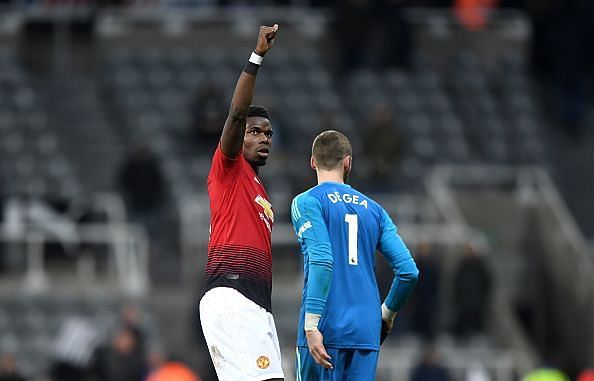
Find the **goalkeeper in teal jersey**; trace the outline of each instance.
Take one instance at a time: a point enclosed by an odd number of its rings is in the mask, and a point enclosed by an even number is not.
[[[317,173],[318,185],[299,195],[293,201],[291,211],[293,225],[304,256],[304,285],[298,330],[297,353],[297,381],[322,381],[371,381],[375,379],[380,344],[391,331],[396,314],[405,303],[413,289],[418,277],[418,271],[415,263],[387,212],[377,203],[346,184],[352,163],[352,147],[347,137],[337,131],[325,131],[314,139],[312,151],[311,166]],[[382,253],[391,265],[396,274],[387,298],[381,303],[375,276],[375,250]]]

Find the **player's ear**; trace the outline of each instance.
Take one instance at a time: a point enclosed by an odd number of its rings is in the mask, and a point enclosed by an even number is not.
[[[317,170],[317,165],[313,156],[312,156],[310,160],[310,165],[313,170]]]
[[[349,155],[348,155],[344,157],[343,162],[343,169],[346,171],[350,171],[352,167],[352,157]]]

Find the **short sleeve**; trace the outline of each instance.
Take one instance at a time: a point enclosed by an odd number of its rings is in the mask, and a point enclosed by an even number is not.
[[[240,158],[242,154],[242,150],[235,158],[230,158],[223,153],[221,149],[220,143],[219,143],[212,158],[212,162],[209,177],[214,180],[223,185],[228,183],[238,175],[240,164]]]

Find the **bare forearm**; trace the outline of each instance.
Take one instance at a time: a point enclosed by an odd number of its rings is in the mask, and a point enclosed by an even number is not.
[[[254,95],[254,91],[256,80],[256,76],[249,74],[244,71],[241,74],[236,85],[230,107],[229,116],[236,115],[247,115],[248,110],[251,103]]]
[[[221,137],[221,147],[224,153],[229,157],[235,157],[241,149],[243,142],[243,137],[245,133],[247,115],[254,95],[256,76],[242,72],[236,85],[227,119]]]

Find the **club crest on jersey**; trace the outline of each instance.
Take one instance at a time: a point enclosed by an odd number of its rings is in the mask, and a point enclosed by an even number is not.
[[[269,367],[270,363],[270,359],[266,356],[261,356],[257,358],[256,362],[257,366],[261,369],[266,369]]]
[[[274,222],[274,214],[272,208],[272,206],[268,200],[259,195],[258,194],[254,201],[258,204],[263,208],[265,216],[272,222]]]

